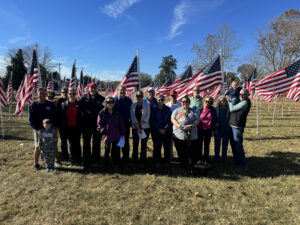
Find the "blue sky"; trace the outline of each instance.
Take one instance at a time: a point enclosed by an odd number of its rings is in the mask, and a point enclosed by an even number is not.
[[[243,58],[255,50],[257,29],[265,27],[271,19],[289,9],[300,9],[300,0],[294,0],[164,0],[53,0],[49,1],[27,0],[0,0],[0,72],[3,76],[5,65],[3,58],[6,54],[8,49],[14,47],[20,47],[37,42],[41,48],[48,46],[53,54],[54,63],[62,62],[62,76],[70,76],[73,60],[77,59],[77,67],[83,67],[85,73],[91,74],[103,80],[119,80],[127,70],[138,48],[140,52],[140,71],[154,75],[158,73],[162,57],[172,54],[178,61],[177,74],[182,73],[185,66],[196,56],[191,50],[193,44],[202,44],[205,37],[210,33],[214,33],[218,27],[225,23],[229,24],[243,44],[236,53],[243,64]]]

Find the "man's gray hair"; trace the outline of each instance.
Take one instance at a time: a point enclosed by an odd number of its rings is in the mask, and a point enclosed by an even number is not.
[[[249,90],[245,88],[242,88],[241,91],[244,91],[245,94],[250,95]]]

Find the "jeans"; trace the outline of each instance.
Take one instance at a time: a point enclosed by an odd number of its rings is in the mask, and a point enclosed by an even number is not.
[[[138,149],[140,138],[139,140],[138,131],[137,129],[132,129],[133,142],[133,146],[132,159],[135,161],[137,161],[138,157]],[[143,129],[147,137],[143,139],[141,139],[141,150],[140,157],[141,161],[145,161],[146,160],[147,150],[147,142],[149,137],[150,129]]]
[[[212,134],[212,130],[210,129],[206,130],[198,129],[198,137],[200,148],[200,159],[204,161],[204,162],[208,162],[209,160],[209,147],[211,139]],[[204,156],[202,153],[203,145],[204,143]]]
[[[246,166],[245,154],[243,146],[243,138],[244,128],[238,128],[232,127],[233,141],[234,139],[235,146],[233,151],[233,155],[234,159],[236,165],[241,166]]]
[[[117,143],[119,142],[106,142],[105,144],[105,148],[104,163],[107,168],[109,164],[109,155],[111,151],[112,160],[114,165],[117,165],[119,163],[120,159],[120,147],[117,146]]]
[[[170,161],[170,149],[171,137],[171,133],[162,134],[157,130],[153,130],[152,134],[152,138],[154,147],[153,157],[155,161],[159,163],[162,162],[161,151],[163,145],[164,148],[164,161],[165,163],[169,163]]]
[[[60,127],[59,130],[60,137],[61,141],[61,145],[62,157],[64,160],[69,160],[68,148],[67,141],[67,136],[66,131],[65,129]]]
[[[81,161],[81,152],[80,139],[81,133],[79,128],[77,127],[66,127],[65,132],[66,130],[66,136],[69,142],[70,156],[70,161],[73,163],[80,163]]]
[[[128,125],[124,128],[126,129],[125,134],[125,144],[123,148],[122,149],[122,158],[124,161],[128,161],[129,157],[129,151],[130,151],[129,147],[129,143],[130,129],[130,125]]]
[[[221,161],[220,155],[220,151],[221,143],[222,141],[222,160],[223,162],[226,161],[227,156],[227,152],[229,139],[229,133],[226,131],[218,131],[216,135],[215,133],[215,150],[214,148],[215,154],[215,160],[217,161]]]
[[[85,128],[82,133],[83,137],[83,165],[86,167],[90,167],[92,162],[95,163],[99,163],[101,157],[100,148],[101,137],[100,133],[95,129],[97,128]],[[91,139],[93,135],[93,139],[92,154],[91,151]]]

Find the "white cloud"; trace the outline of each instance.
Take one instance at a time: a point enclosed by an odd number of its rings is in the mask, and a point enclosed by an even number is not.
[[[0,54],[0,75],[1,77],[5,75],[6,71],[6,67],[10,61],[9,57]]]
[[[11,44],[15,44],[16,43],[27,39],[27,37],[17,36],[19,37],[14,37],[8,40],[9,43]]]
[[[129,8],[134,4],[140,1],[141,0],[117,0],[113,2],[104,6],[101,10],[102,12],[103,13],[115,19],[119,17],[123,12]]]
[[[174,39],[176,37],[182,34],[183,32],[184,31],[180,31],[180,28],[187,23],[190,17],[196,13],[204,13],[214,8],[216,8],[223,4],[225,0],[204,0],[198,1],[200,0],[182,0],[180,3],[175,6],[173,13],[173,17],[169,33],[166,38],[168,40]]]
[[[178,42],[180,43],[176,43],[175,46],[177,47],[181,46],[185,44],[184,42]]]
[[[179,31],[179,28],[184,25],[187,21],[188,17],[188,11],[189,7],[186,1],[182,1],[181,3],[175,6],[173,13],[173,20],[171,25],[169,34],[167,37],[167,39],[171,40],[172,39],[181,34],[182,34],[182,31]]]

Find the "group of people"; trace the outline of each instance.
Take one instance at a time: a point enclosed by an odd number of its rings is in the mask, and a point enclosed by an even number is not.
[[[155,92],[153,88],[148,89],[146,98],[142,91],[135,92],[136,102],[132,102],[131,98],[126,96],[126,86],[118,86],[118,97],[104,96],[99,95],[96,83],[89,83],[88,88],[88,93],[82,96],[78,101],[76,97],[76,91],[72,89],[62,88],[61,97],[56,100],[51,96],[47,99],[47,91],[43,88],[37,89],[38,99],[30,105],[29,116],[29,122],[34,131],[35,148],[34,155],[34,169],[39,170],[40,152],[46,164],[46,172],[52,172],[55,166],[61,166],[60,159],[70,161],[70,167],[83,165],[83,169],[88,172],[93,164],[100,165],[101,153],[101,141],[103,140],[105,150],[103,160],[103,165],[106,170],[117,167],[121,164],[125,166],[129,164],[130,154],[129,136],[132,129],[133,146],[130,164],[135,164],[139,161],[144,165],[147,159],[147,146],[150,135],[153,142],[153,158],[156,168],[169,168],[173,155],[173,144],[175,146],[181,167],[185,172],[191,169],[207,168],[211,166],[209,152],[211,137],[215,137],[215,162],[225,162],[227,157],[227,147],[230,142],[236,167],[242,169],[247,168],[243,146],[243,134],[246,123],[246,119],[251,106],[248,90],[240,88],[237,82],[233,82],[231,87],[225,94],[218,97],[215,101],[211,96],[201,97],[199,88],[195,87],[191,99],[187,96],[182,98],[181,102],[177,101],[177,93],[174,89],[170,91],[170,101],[166,103],[166,96],[158,94],[155,98]],[[61,155],[58,154],[57,145],[58,134],[61,141]],[[83,147],[81,150],[81,135],[83,139]],[[222,156],[220,156],[220,149],[222,145]],[[162,146],[164,150],[162,157]]]

